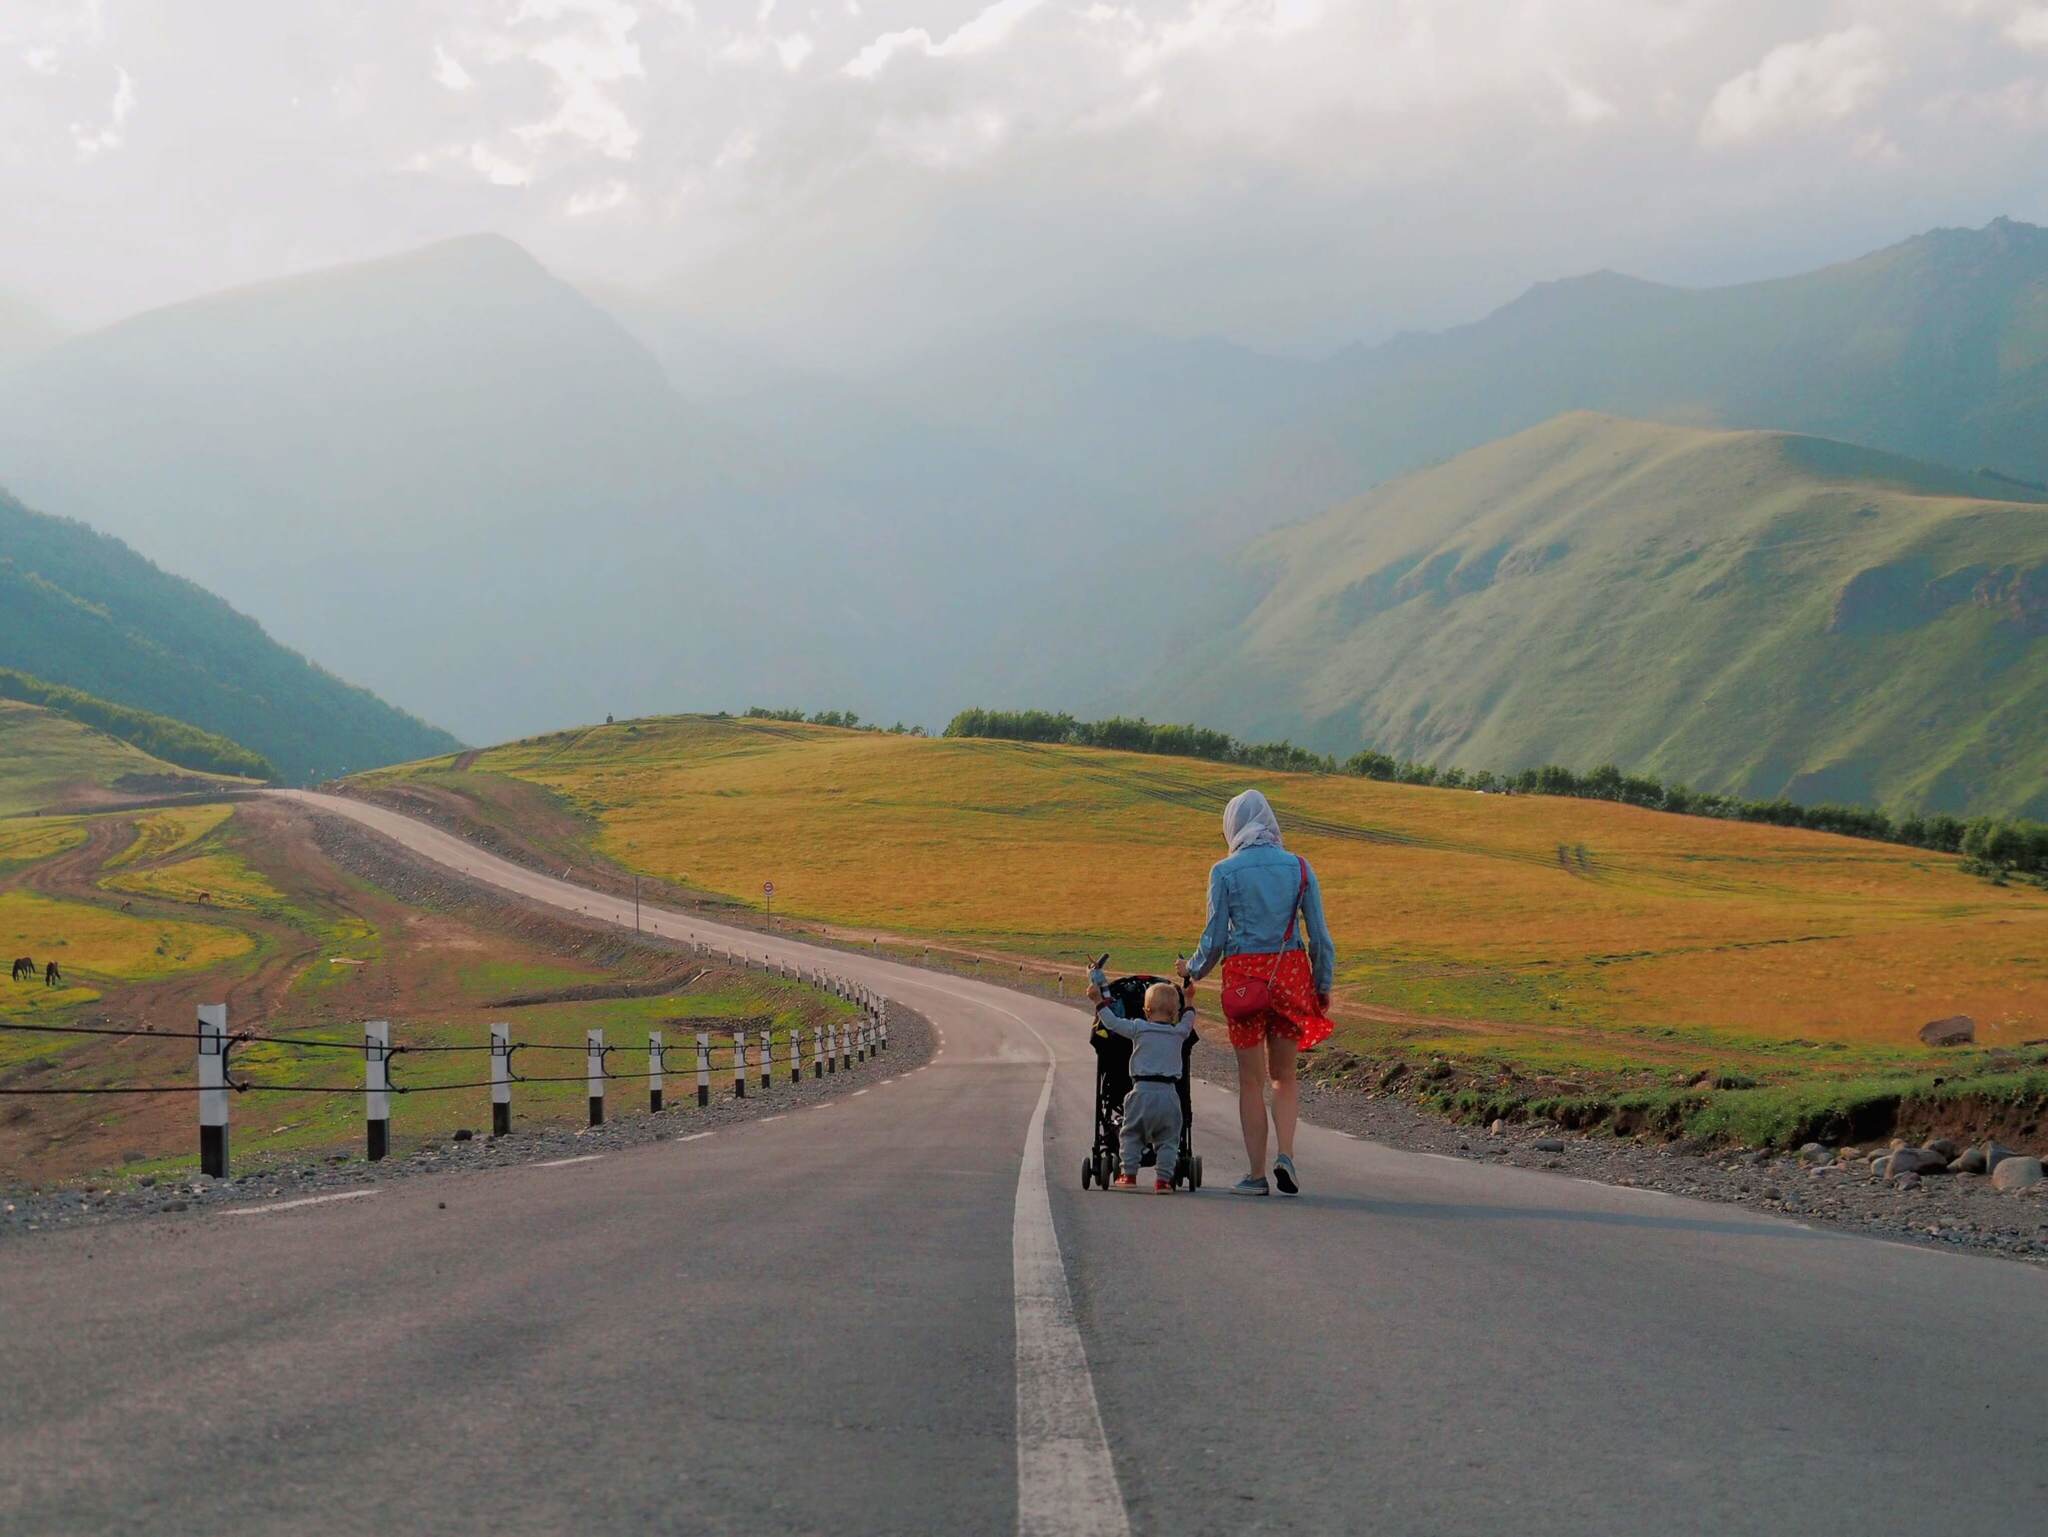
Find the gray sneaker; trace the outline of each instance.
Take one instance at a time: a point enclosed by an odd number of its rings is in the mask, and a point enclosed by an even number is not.
[[[1231,1193],[1248,1196],[1266,1196],[1271,1193],[1266,1177],[1248,1175],[1231,1188]]]
[[[1282,1154],[1276,1159],[1273,1174],[1274,1181],[1283,1195],[1294,1196],[1299,1193],[1299,1189],[1294,1162],[1291,1155]]]

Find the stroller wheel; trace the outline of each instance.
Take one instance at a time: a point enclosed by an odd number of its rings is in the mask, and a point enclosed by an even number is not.
[[[1091,1159],[1084,1159],[1081,1169],[1081,1185],[1084,1190],[1088,1189],[1092,1183],[1093,1173],[1093,1164]]]
[[[1109,1186],[1112,1172],[1108,1155],[1099,1151],[1093,1157],[1092,1170],[1096,1188],[1106,1190]]]
[[[1190,1189],[1200,1189],[1202,1185],[1202,1160],[1200,1155],[1192,1155],[1189,1161],[1189,1174],[1188,1181]]]

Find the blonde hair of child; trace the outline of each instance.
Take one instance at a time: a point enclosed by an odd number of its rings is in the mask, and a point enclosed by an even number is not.
[[[1155,982],[1148,987],[1144,996],[1144,1014],[1158,1022],[1173,1022],[1179,1018],[1179,994],[1173,984],[1165,982]]]

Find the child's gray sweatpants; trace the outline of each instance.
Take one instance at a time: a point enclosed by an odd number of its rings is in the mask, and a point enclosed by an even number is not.
[[[1177,1171],[1182,1123],[1182,1114],[1177,1084],[1157,1082],[1137,1082],[1124,1102],[1121,1141],[1121,1172],[1135,1177],[1139,1172],[1144,1146],[1156,1148],[1157,1177],[1171,1180]]]

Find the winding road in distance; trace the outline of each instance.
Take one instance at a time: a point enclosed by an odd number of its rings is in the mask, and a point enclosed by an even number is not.
[[[1211,1188],[1197,1195],[1102,1195],[1077,1186],[1090,1131],[1092,1059],[1077,1011],[996,988],[644,907],[646,928],[830,968],[926,1014],[943,1036],[932,1064],[810,1110],[572,1164],[389,1182],[375,1196],[240,1221],[219,1214],[64,1231],[0,1245],[0,1530],[116,1532],[1319,1533],[1899,1533],[2039,1531],[2048,1505],[2048,1272],[1857,1237],[1646,1192],[1396,1150],[1304,1127],[1304,1197],[1249,1202],[1222,1193],[1241,1170],[1230,1095],[1198,1085],[1196,1134]],[[630,923],[631,903],[535,874],[387,809],[293,792],[492,888]]]

